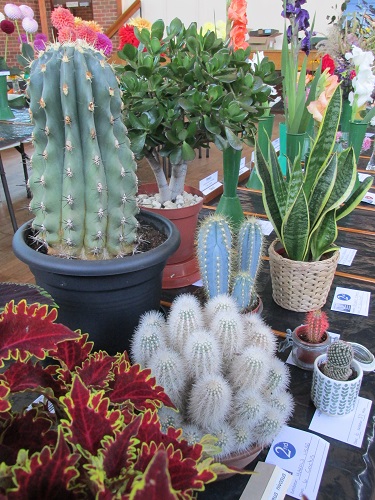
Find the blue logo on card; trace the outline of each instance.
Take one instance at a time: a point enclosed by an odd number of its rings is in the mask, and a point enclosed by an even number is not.
[[[340,300],[345,301],[349,301],[351,298],[351,296],[347,294],[343,293],[339,294],[338,293],[337,298]]]
[[[291,443],[287,442],[280,442],[276,444],[275,444],[273,448],[274,451],[277,456],[282,459],[290,459],[294,457],[296,453],[296,449],[295,448]]]

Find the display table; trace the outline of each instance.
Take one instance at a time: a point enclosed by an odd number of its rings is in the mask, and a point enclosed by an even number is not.
[[[342,339],[362,344],[375,354],[375,311],[371,300],[368,317],[332,311],[331,306],[336,286],[371,292],[372,299],[375,293],[375,261],[374,257],[375,241],[375,206],[362,203],[350,215],[339,221],[339,233],[337,245],[358,250],[351,266],[338,265],[333,284],[324,309],[328,314],[330,322],[330,331],[341,334]],[[322,500],[328,499],[353,500],[357,499],[368,500],[374,498],[375,484],[375,454],[374,433],[375,411],[372,405],[362,446],[358,448],[326,436],[319,435],[330,443],[329,450],[317,499]],[[285,310],[273,302],[268,260],[265,256],[258,283],[258,292],[264,303],[263,317],[278,336],[279,343],[284,340],[286,329],[293,329],[303,322],[304,314]],[[312,372],[305,371],[294,366],[290,366],[291,380],[290,388],[295,402],[295,408],[289,426],[307,431],[315,410],[310,398]],[[208,485],[205,491],[198,495],[199,500],[238,500],[250,477],[236,475],[231,478]],[[260,192],[248,189],[240,186],[238,191],[244,211],[248,214],[256,214],[259,218],[266,219]],[[360,395],[374,402],[375,394],[375,373],[364,374]],[[162,292],[165,304],[171,302],[176,295],[185,292],[197,292],[197,287],[192,286],[187,288]],[[213,212],[217,198],[202,210],[201,218]],[[253,471],[258,460],[264,461],[268,452],[267,447],[248,468]],[[278,355],[284,362],[290,353],[290,348]],[[273,231],[266,239],[266,249],[276,235]],[[364,168],[369,159],[361,157],[359,167]],[[361,170],[368,175],[374,172]]]

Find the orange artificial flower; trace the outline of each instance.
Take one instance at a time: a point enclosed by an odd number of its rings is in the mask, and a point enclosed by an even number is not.
[[[326,78],[324,82],[325,86],[323,90],[316,101],[312,101],[307,107],[308,111],[313,115],[314,120],[321,122],[323,118],[324,113],[335,90],[339,84],[337,75],[331,75]],[[328,76],[323,73],[322,77]]]
[[[246,15],[247,2],[244,0],[232,0],[232,1],[228,9],[228,19],[235,22],[241,22],[245,24],[246,26],[247,22],[247,13]]]
[[[234,25],[230,32],[231,47],[235,50],[241,49],[239,48],[245,49],[248,47],[248,43],[245,40],[245,39],[247,35],[247,28],[242,25]]]

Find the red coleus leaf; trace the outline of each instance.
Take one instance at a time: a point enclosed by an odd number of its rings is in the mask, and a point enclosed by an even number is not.
[[[112,375],[111,370],[116,358],[109,355],[105,352],[101,351],[92,354],[76,371],[86,386],[104,388]]]
[[[3,361],[10,358],[24,360],[31,355],[43,360],[46,356],[46,352],[56,348],[56,344],[64,340],[73,339],[77,338],[79,334],[60,324],[53,324],[57,317],[57,310],[53,309],[48,313],[48,306],[41,306],[37,304],[28,306],[24,300],[17,305],[12,301],[6,304],[4,311],[0,315],[0,367],[4,365]]]
[[[8,500],[20,500],[46,498],[50,500],[60,499],[68,500],[78,498],[69,488],[70,482],[80,474],[75,467],[79,459],[79,455],[71,452],[66,442],[60,429],[58,435],[57,445],[53,452],[48,447],[44,447],[40,453],[35,453],[24,467],[14,468],[15,475],[18,487],[8,494]]]
[[[53,397],[57,400],[62,395],[66,393],[66,388],[63,383],[57,380],[53,377],[39,364],[33,364],[32,359],[26,362],[14,361],[9,367],[0,377],[2,379],[6,381],[12,393],[23,392],[29,390],[43,394],[50,398]]]
[[[9,401],[8,402],[8,397],[10,393],[10,389],[8,385],[5,381],[0,381],[0,414],[8,411],[11,409],[11,405]]]
[[[0,438],[0,462],[5,462],[8,466],[16,463],[17,455],[20,449],[27,449],[30,455],[36,452],[40,452],[44,446],[55,446],[57,439],[57,434],[55,430],[51,430],[51,427],[54,422],[38,409],[34,408],[8,420],[1,431]]]
[[[103,453],[104,459],[103,464],[106,475],[109,479],[118,477],[121,473],[121,470],[129,465],[129,461],[131,458],[134,462],[136,450],[134,445],[138,443],[137,435],[139,426],[141,422],[141,416],[139,415],[119,433],[117,433],[114,439],[107,440],[105,444]]]
[[[71,390],[62,400],[65,405],[68,416],[68,420],[62,420],[62,425],[69,430],[69,441],[75,444],[79,444],[86,450],[94,455],[101,446],[102,439],[106,436],[112,436],[122,426],[122,416],[119,410],[109,410],[109,399],[104,396],[104,391],[92,392],[85,386],[78,375],[74,375]]]
[[[107,394],[112,403],[122,403],[130,399],[137,410],[153,409],[161,406],[161,403],[169,407],[175,407],[161,386],[156,385],[156,379],[151,376],[151,370],[147,369],[142,370],[140,366],[136,364],[131,366],[127,359],[122,359],[114,368],[114,379],[109,382],[109,390]]]
[[[63,369],[62,373],[66,372],[68,374],[73,371],[77,367],[81,366],[92,350],[94,343],[92,342],[88,342],[88,334],[81,334],[78,338],[73,341],[69,340],[65,341],[59,343],[54,351],[50,353],[50,356],[60,361],[60,363]]]
[[[147,500],[176,500],[180,497],[173,491],[170,475],[168,469],[168,458],[165,450],[159,450],[150,462],[143,476],[142,476],[133,483],[131,499],[134,500],[143,500],[147,497]]]

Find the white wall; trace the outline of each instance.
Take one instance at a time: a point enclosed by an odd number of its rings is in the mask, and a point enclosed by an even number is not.
[[[199,27],[208,21],[221,20],[225,21],[226,0],[142,0],[142,17],[148,19],[153,22],[161,17],[167,25],[174,17],[178,17],[187,25],[191,22],[196,21]],[[283,33],[284,21],[281,15],[282,7],[282,0],[249,0],[247,5],[248,25],[249,29],[269,28],[276,29]],[[335,0],[307,0],[307,2],[303,7],[308,9],[311,20],[316,14],[315,27],[315,31],[319,33],[325,33],[327,26],[326,17],[332,15],[335,11],[333,6],[342,3]],[[123,0],[124,9],[132,3],[132,0]],[[280,48],[282,37],[278,37],[276,48]]]

